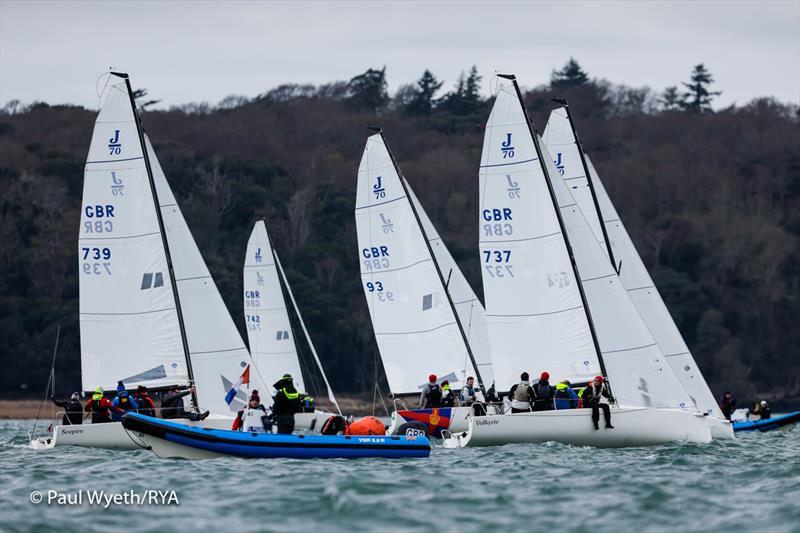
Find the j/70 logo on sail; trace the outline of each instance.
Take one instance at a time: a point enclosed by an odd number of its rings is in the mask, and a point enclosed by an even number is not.
[[[565,166],[563,162],[562,161],[562,153],[559,152],[555,161],[554,161],[559,174],[563,176],[565,172]]]
[[[515,148],[512,144],[512,133],[507,133],[507,139],[501,143],[501,151],[503,155],[503,158],[510,158],[508,159],[514,158],[515,154]]]
[[[385,198],[385,189],[381,183],[382,176],[377,176],[375,185],[373,185],[373,193],[375,194],[375,198],[378,199]]]
[[[109,139],[108,149],[110,150],[109,155],[119,155],[121,152],[121,148],[122,146],[119,138],[120,130],[116,129],[113,137]]]

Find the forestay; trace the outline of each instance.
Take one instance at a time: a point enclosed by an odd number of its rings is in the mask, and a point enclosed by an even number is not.
[[[81,367],[83,391],[91,391],[98,385],[113,390],[119,380],[123,380],[128,388],[144,385],[151,387],[189,384],[186,358],[179,327],[178,316],[152,192],[128,88],[124,78],[113,73],[96,121],[85,169],[83,198],[78,246],[79,260]]]
[[[476,361],[483,382],[488,388],[494,381],[485,309],[463,274],[417,198],[410,184],[406,184],[426,235],[446,281],[450,280],[447,286]],[[465,362],[464,368],[468,367]]]
[[[593,321],[605,368],[616,396],[625,405],[661,407],[686,407],[689,401],[656,342],[639,314],[588,223],[586,217],[562,179],[557,179],[558,173],[552,157],[542,143],[545,161],[567,231]]]
[[[244,310],[250,348],[250,352],[261,376],[268,385],[278,381],[284,373],[289,373],[293,376],[296,388],[301,391],[305,391],[298,355],[288,313],[279,278],[270,241],[264,221],[259,219],[255,224],[248,241],[244,269]]]
[[[475,375],[468,353],[432,258],[386,147],[380,134],[369,137],[359,168],[355,214],[357,228],[362,282],[383,364],[391,391],[395,394],[419,393],[429,373],[445,376],[452,375],[453,386],[459,385],[465,374]]]
[[[600,373],[600,367],[589,324],[556,210],[518,97],[512,83],[500,78],[497,96],[486,127],[480,171],[480,257],[494,375],[498,389],[507,389],[517,381],[521,372],[536,373],[547,370],[555,380],[569,379],[574,382],[585,381]]]
[[[722,418],[722,414],[707,384],[651,278],[588,155],[584,154],[615,259],[620,266],[619,276],[638,312],[656,341],[684,391],[675,391],[670,398],[675,405],[685,401],[684,390],[694,405],[704,412]],[[573,132],[564,107],[552,110],[544,134],[544,138],[559,172],[582,211],[595,214],[587,218],[605,254],[606,250],[602,232]]]
[[[246,391],[240,391],[238,398],[229,405],[225,401],[225,397],[232,383],[237,381],[245,368],[252,360],[199,251],[147,137],[146,143],[174,268],[198,398],[199,407],[224,416],[241,408],[246,402]],[[250,373],[250,390],[255,389],[263,393],[272,390],[265,388],[256,371]]]

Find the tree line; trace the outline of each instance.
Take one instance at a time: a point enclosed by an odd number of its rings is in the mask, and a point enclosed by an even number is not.
[[[492,100],[481,95],[482,78],[475,66],[463,73],[450,90],[429,70],[390,96],[384,67],[368,70],[350,79],[316,86],[291,84],[275,87],[254,98],[231,96],[216,104],[187,104],[165,110],[153,109],[154,97],[141,88],[137,94],[145,125],[193,234],[237,325],[246,339],[241,302],[243,256],[255,213],[266,215],[269,229],[315,343],[336,391],[366,394],[383,375],[360,282],[353,211],[357,168],[370,123],[382,126],[406,176],[476,292],[482,297],[477,241],[477,176],[483,133]],[[714,99],[719,93],[709,69],[699,63],[685,81],[661,92],[611,83],[591,76],[573,59],[554,71],[549,82],[525,90],[525,100],[537,128],[543,130],[554,96],[568,98],[582,139],[634,241],[715,394],[731,389],[743,397],[800,400],[800,329],[794,326],[800,312],[800,132],[797,106],[766,98],[714,110]],[[37,395],[47,377],[57,324],[63,325],[57,365],[57,391],[66,393],[80,386],[77,239],[84,165],[96,112],[75,106],[11,101],[0,116],[0,395]]]

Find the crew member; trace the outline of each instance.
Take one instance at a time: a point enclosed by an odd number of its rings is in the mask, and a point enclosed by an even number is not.
[[[56,400],[51,395],[51,401],[57,406],[65,408],[65,413],[62,419],[62,425],[78,425],[82,424],[83,418],[83,407],[80,402],[80,394],[74,391],[69,400]]]
[[[138,409],[138,404],[135,399],[133,399],[125,389],[124,385],[120,380],[117,387],[117,395],[112,402],[112,419],[115,423],[121,421],[123,415],[132,410],[135,411]]]
[[[455,395],[452,391],[448,380],[443,381],[441,386],[442,392],[441,407],[455,407]]]
[[[755,406],[750,412],[754,415],[759,415],[761,420],[770,419],[771,415],[771,411],[766,401],[763,400],[758,403]]]
[[[599,409],[603,410],[606,429],[615,429],[611,422],[610,408],[607,402],[615,403],[615,400],[611,394],[607,384],[602,376],[598,376],[594,378],[593,382],[587,385],[583,395],[583,400],[584,406],[590,406],[592,410],[592,419],[595,430],[599,430]]]
[[[460,398],[461,404],[465,406],[471,406],[476,400],[476,393],[474,385],[474,377],[470,376],[466,380],[466,385],[462,388]]]
[[[421,408],[436,408],[441,406],[442,392],[441,388],[437,383],[437,377],[434,373],[429,376],[429,381],[422,390],[419,403]]]
[[[540,379],[534,387],[534,391],[536,396],[533,409],[535,411],[553,410],[553,399],[555,388],[549,384],[549,373],[545,371],[540,374]]]
[[[261,404],[259,395],[257,390],[253,390],[247,406],[238,412],[231,429],[248,432],[263,433],[272,431],[272,423],[265,407]]]
[[[143,385],[139,385],[135,394],[135,399],[138,405],[138,413],[148,416],[156,417],[156,410],[154,400],[149,395],[148,388]]]
[[[554,401],[555,409],[559,410],[564,409],[573,409],[578,407],[579,399],[578,394],[571,388],[571,384],[567,379],[557,384],[555,388]]]
[[[723,395],[720,404],[720,408],[722,412],[726,419],[730,421],[732,415],[736,408],[737,400],[733,396],[731,392],[727,391]]]
[[[295,424],[294,414],[300,411],[301,407],[298,391],[295,389],[292,376],[289,374],[284,374],[282,378],[273,385],[277,392],[273,399],[273,412],[274,418],[277,424],[277,432],[280,434],[289,434],[293,433]]]
[[[84,411],[92,413],[91,424],[102,423],[106,423],[111,422],[111,414],[112,404],[110,400],[104,396],[104,392],[102,386],[97,386],[91,398],[84,407]]]
[[[509,397],[511,398],[511,412],[513,413],[528,412],[533,410],[533,402],[535,401],[536,397],[535,393],[529,382],[529,375],[527,372],[523,372],[520,377],[521,382],[512,386],[509,393]]]
[[[300,396],[302,408],[302,412],[307,413],[313,413],[315,410],[315,399],[311,395],[307,394],[302,394],[302,392]]]
[[[166,395],[162,398],[161,407],[161,417],[167,419],[185,418],[194,421],[198,421],[203,420],[208,417],[209,411],[198,413],[185,410],[183,398],[188,395],[197,393],[193,385],[188,389],[181,391],[179,385],[174,385]]]

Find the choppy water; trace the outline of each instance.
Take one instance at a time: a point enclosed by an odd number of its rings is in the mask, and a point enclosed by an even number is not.
[[[252,460],[229,458],[202,461],[162,460],[146,451],[126,452],[65,447],[42,453],[25,448],[30,421],[4,421],[0,421],[0,530],[5,531],[197,531],[245,532],[250,531],[493,531],[521,525],[527,531],[743,531],[800,532],[800,431],[742,435],[733,441],[716,441],[709,445],[672,445],[650,448],[607,450],[553,445],[508,445],[504,447],[452,450],[436,447],[428,460]],[[102,489],[112,493],[153,489],[175,491],[179,505],[113,505],[109,506],[34,504],[29,501],[32,490],[66,493]]]

